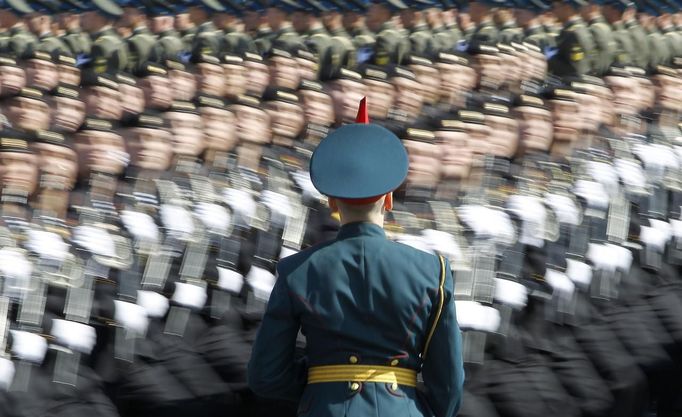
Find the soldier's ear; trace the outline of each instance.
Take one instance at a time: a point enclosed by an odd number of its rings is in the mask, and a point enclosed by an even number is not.
[[[392,192],[387,194],[386,195],[384,199],[384,210],[387,212],[392,210],[393,206],[393,196]]]
[[[329,197],[328,199],[328,203],[331,211],[334,213],[339,211],[337,202],[335,198]]]

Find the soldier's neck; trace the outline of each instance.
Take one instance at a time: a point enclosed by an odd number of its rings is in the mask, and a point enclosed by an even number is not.
[[[243,143],[238,147],[236,151],[237,155],[237,160],[238,166],[256,171],[259,169],[261,157],[263,152],[262,145],[253,143]]]
[[[38,203],[37,208],[42,215],[46,215],[63,220],[65,219],[68,211],[69,199],[70,194],[68,190],[61,190],[44,188],[46,189],[42,189],[38,197]]]
[[[278,135],[274,135],[273,137],[272,144],[290,148],[294,146],[295,141],[294,139]]]

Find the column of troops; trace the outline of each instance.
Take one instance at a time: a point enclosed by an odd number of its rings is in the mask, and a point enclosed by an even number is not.
[[[466,379],[462,416],[679,416],[682,411],[682,131],[682,2],[669,0],[631,1],[453,0],[139,0],[3,0],[0,11],[0,416],[296,416],[298,405],[256,398],[248,389],[244,368],[271,289],[277,259],[335,236],[338,220],[312,185],[307,169],[312,150],[333,128],[353,121],[359,100],[367,96],[371,121],[398,133],[409,153],[411,170],[385,226],[392,239],[449,257],[454,270],[457,312],[464,339]],[[299,352],[305,357],[305,335],[300,335]]]

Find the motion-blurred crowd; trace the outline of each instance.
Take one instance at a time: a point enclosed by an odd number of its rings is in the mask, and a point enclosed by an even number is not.
[[[297,405],[257,398],[248,389],[244,371],[273,282],[277,259],[335,236],[339,221],[309,180],[308,160],[317,143],[338,125],[353,122],[360,99],[367,96],[370,120],[391,130],[403,140],[410,157],[410,172],[385,225],[390,238],[449,257],[455,273],[457,315],[463,334],[467,377],[461,415],[488,417],[682,415],[682,131],[682,2],[669,0],[542,1],[366,0],[126,0],[0,0],[0,278],[0,416],[296,416]],[[300,335],[300,353],[305,356],[305,336]]]

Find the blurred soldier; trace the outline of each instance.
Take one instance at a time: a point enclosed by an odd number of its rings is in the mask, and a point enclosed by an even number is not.
[[[366,22],[367,28],[377,36],[386,31],[385,35],[394,36],[401,36],[392,20],[393,15],[403,10],[407,10],[408,6],[400,0],[393,0],[385,3],[379,2],[373,2],[370,4],[366,14]]]
[[[126,146],[126,150],[130,156],[130,166],[142,170],[149,170],[157,173],[161,173],[169,169],[173,156],[171,135],[168,130],[168,126],[161,117],[152,113],[153,114],[142,114],[134,123],[127,126],[122,131]],[[144,176],[140,175],[139,179],[144,180]]]
[[[268,24],[272,32],[264,35],[269,47],[273,47],[276,41],[291,42],[296,42],[300,41],[300,37],[292,27],[289,17],[293,13],[302,7],[294,0],[274,0],[268,4],[265,14]]]
[[[4,2],[0,10],[0,26],[5,34],[6,39],[0,42],[1,52],[19,58],[25,55],[29,49],[33,49],[38,41],[36,37],[28,30],[22,19],[35,11],[23,0],[18,1],[12,1]]]
[[[246,68],[243,64],[243,60],[241,57],[229,54],[222,55],[222,65],[224,81],[225,85],[224,90],[224,98],[231,102],[235,101],[237,97],[246,93]]]
[[[652,9],[644,9],[647,11],[640,14],[640,22],[642,27],[645,32],[647,41],[647,48],[649,51],[647,64],[644,68],[649,69],[654,68],[659,65],[663,65],[670,60],[670,51],[663,35],[658,29],[656,24],[655,11]]]
[[[26,74],[24,69],[18,65],[15,59],[7,57],[0,57],[0,96],[3,97],[14,95],[18,93],[22,88],[26,86]]]
[[[670,52],[670,61],[665,63],[669,65],[673,62],[676,57],[682,56],[682,42],[680,39],[681,35],[678,34],[672,20],[672,16],[666,9],[657,19],[658,26],[661,33],[662,33]]]
[[[67,51],[62,52],[56,52],[52,54],[53,61],[56,63],[60,83],[63,83],[76,86],[80,85],[81,81],[81,74],[80,69],[76,66],[77,60]]]
[[[351,1],[344,2],[343,24],[345,29],[352,38],[353,43],[356,49],[360,50],[364,48],[370,48],[374,42],[374,34],[370,31],[366,25],[366,20],[365,15],[368,6],[364,2],[351,0]]]
[[[614,38],[613,31],[602,15],[602,8],[599,4],[593,3],[589,3],[582,8],[582,18],[588,23],[591,34],[594,40],[596,49],[595,74],[599,75],[604,74],[613,63],[616,58],[616,47],[619,46]]]
[[[437,51],[440,52],[452,52],[460,45],[460,41],[464,42],[462,34],[454,17],[454,11],[451,3],[441,5],[445,10],[441,9],[439,4],[435,4],[423,11],[425,20],[432,32]],[[450,16],[450,20],[446,24],[445,20],[445,16]]]
[[[362,72],[362,78],[364,82],[367,101],[373,105],[368,106],[368,115],[374,123],[385,126],[389,115],[389,111],[393,108],[395,97],[395,90],[390,82],[388,73],[383,67],[371,66],[367,65]]]
[[[192,48],[193,40],[197,29],[189,14],[189,7],[192,1],[182,0],[174,3],[175,17],[175,23],[174,21],[175,28],[178,32],[184,45],[183,50],[190,51]]]
[[[139,78],[138,82],[144,94],[145,100],[144,100],[146,108],[163,111],[171,105],[172,99],[172,91],[167,70],[163,67],[159,65],[151,63],[146,63],[136,74]]]
[[[518,27],[517,22],[516,22],[511,8],[499,8],[495,14],[495,20],[499,29],[499,42],[505,44],[518,43],[522,43],[524,35],[522,29]]]
[[[345,123],[351,123],[354,119],[356,110],[354,103],[363,97],[364,86],[361,74],[345,69],[341,69],[326,83],[326,88],[333,101],[335,120],[335,126],[339,126]]]
[[[82,82],[82,96],[86,106],[86,114],[90,117],[108,120],[120,120],[122,115],[121,98],[118,88],[118,83],[110,77],[105,75],[96,75],[92,73],[84,76]]]
[[[60,10],[59,6],[56,2],[45,0],[33,2],[32,6],[35,12],[25,17],[30,31],[38,38],[38,43],[34,50],[46,52],[51,54],[55,51],[68,51],[69,49],[61,40],[52,33],[52,16],[56,15]]]
[[[437,47],[433,35],[424,18],[425,9],[432,6],[430,2],[416,1],[409,2],[409,8],[400,11],[400,18],[402,26],[407,32],[407,36],[410,42],[410,53],[413,55],[426,58],[434,56],[437,52]]]
[[[175,29],[175,18],[173,13],[174,9],[163,4],[158,4],[148,9],[148,14],[150,17],[150,30],[157,36],[158,40],[153,47],[150,56],[150,60],[159,64],[163,64],[169,61],[181,61],[181,55],[185,50],[185,45],[182,40],[180,34]]]
[[[489,154],[498,157],[511,160],[516,155],[519,142],[519,127],[518,123],[510,109],[507,105],[494,102],[488,102],[483,104],[483,110],[485,117],[485,123],[490,129],[490,133]]]
[[[17,235],[23,234],[30,218],[28,203],[29,199],[35,192],[38,184],[38,173],[37,158],[30,148],[26,135],[21,132],[11,130],[3,132],[4,141],[0,141],[0,181],[3,196],[2,213],[4,223],[13,232],[18,231]],[[24,230],[15,230],[16,226]],[[8,217],[14,219],[11,222]]]
[[[149,9],[137,4],[133,2],[129,6],[124,8],[124,14],[120,22],[131,30],[131,34],[125,39],[128,53],[126,71],[133,74],[137,73],[143,65],[150,61],[152,50],[157,41],[156,36],[151,32],[147,26],[148,15],[157,11],[153,8]]]
[[[249,53],[244,54],[244,64],[246,68],[246,88],[247,94],[260,98],[267,87],[268,87],[270,78],[269,69],[260,55]]]
[[[648,47],[648,43],[646,34],[643,28],[638,22],[636,18],[636,13],[637,11],[633,4],[630,4],[623,13],[623,20],[626,27],[630,34],[633,43],[633,47],[636,52],[632,58],[634,65],[646,69],[650,60],[650,54],[651,52]]]
[[[256,45],[250,35],[244,32],[244,26],[241,20],[244,10],[243,5],[235,3],[231,1],[224,2],[227,11],[218,14],[214,19],[218,28],[224,32],[223,45],[221,53],[226,54],[242,55],[247,52],[252,53],[259,53]]]
[[[270,118],[267,112],[263,109],[259,100],[255,98],[247,96],[241,96],[230,108],[234,113],[236,121],[236,134],[238,141],[236,152],[237,154],[237,165],[242,168],[255,172],[259,169],[264,146],[270,143],[271,139],[270,122]]]
[[[67,135],[75,132],[79,129],[85,118],[85,105],[80,99],[79,91],[77,86],[62,84],[52,91],[50,107],[51,111],[51,129]]]
[[[298,92],[304,112],[305,124],[305,130],[303,136],[303,141],[306,148],[311,149],[318,144],[321,139],[329,132],[329,128],[335,121],[331,97],[325,92],[321,83],[314,81],[310,81],[306,80],[301,83]]]
[[[501,86],[504,80],[503,68],[501,64],[502,62],[500,51],[497,47],[480,44],[475,44],[470,47],[469,53],[471,56],[471,67],[475,70],[477,77],[476,85],[480,93],[490,94],[494,91],[498,90]]]
[[[440,74],[441,86],[441,99],[446,106],[464,107],[468,94],[476,87],[477,81],[477,76],[476,72],[469,64],[469,59],[464,56],[444,53],[440,53],[435,64]]]
[[[202,154],[206,147],[201,118],[195,105],[190,102],[182,102],[176,101],[164,112],[163,116],[169,123],[172,136],[173,150],[176,159],[185,157],[192,158],[197,158]]]
[[[196,95],[197,89],[197,83],[195,75],[182,63],[175,61],[167,61],[166,64],[168,72],[168,77],[170,82],[170,86],[172,90],[172,96],[174,100],[187,101],[193,100]]]
[[[300,85],[300,74],[296,66],[296,62],[291,53],[283,49],[273,47],[267,57],[267,63],[269,68],[270,80],[270,86],[285,88],[291,90],[295,90]]]
[[[482,45],[495,46],[499,41],[499,32],[494,23],[490,6],[495,7],[494,2],[485,0],[471,2],[469,5],[468,13],[475,28],[469,41],[469,45]]]
[[[340,36],[348,39],[352,38],[343,25],[343,14],[342,14],[344,2],[326,1],[322,3],[326,7],[326,11],[322,13],[322,22],[329,35],[333,37]]]
[[[617,48],[614,62],[619,65],[629,65],[633,62],[633,58],[636,53],[630,32],[627,29],[623,20],[623,15],[624,11],[632,6],[629,2],[618,0],[613,0],[606,3],[603,9],[604,15],[613,28],[613,35],[617,45]]]
[[[26,70],[27,84],[44,91],[50,91],[56,87],[59,82],[59,74],[57,70],[57,66],[53,61],[53,56],[45,52],[38,51],[34,51],[25,57],[26,61]]]
[[[594,65],[596,54],[594,42],[588,28],[578,14],[577,7],[585,5],[582,0],[563,2],[553,1],[553,12],[557,18],[564,26],[557,40],[557,53],[549,62],[551,72],[559,77],[582,75],[591,73],[594,69]]]
[[[87,9],[81,16],[81,21],[83,29],[90,34],[93,42],[87,68],[95,73],[100,74],[107,72],[112,74],[118,71],[123,70],[127,67],[128,54],[126,49],[126,45],[113,28],[114,21],[123,15],[123,10],[115,3],[111,0],[98,0],[88,3]]]
[[[550,150],[551,154],[558,158],[562,158],[570,155],[578,142],[580,136],[579,127],[579,114],[578,105],[575,100],[575,93],[569,89],[563,88],[555,88],[547,92],[547,97],[552,114],[553,126],[553,137],[552,146]]]
[[[440,106],[442,93],[441,86],[441,75],[439,69],[435,66],[431,60],[412,56],[409,61],[408,68],[413,71],[418,82],[424,105],[422,111],[428,118],[439,119],[446,113],[451,112],[448,106],[444,107]]]
[[[269,114],[271,122],[272,142],[269,148],[274,158],[279,159],[287,170],[298,171],[305,168],[307,162],[297,150],[295,146],[300,144],[300,136],[302,135],[305,124],[304,113],[297,95],[281,89],[270,89],[265,92],[264,98],[265,110]]]
[[[61,2],[62,12],[59,17],[60,24],[65,32],[61,37],[61,41],[65,43],[74,57],[83,57],[90,54],[91,44],[89,36],[82,31],[80,17],[81,10],[78,3],[72,0],[69,0]]]
[[[457,202],[460,191],[465,185],[461,183],[469,176],[473,161],[473,154],[468,144],[468,140],[462,121],[455,119],[444,119],[438,121],[434,127],[434,136],[440,157],[441,173],[441,178],[438,185],[436,195],[438,200],[453,203]]]
[[[439,163],[441,157],[439,148],[436,143],[434,133],[424,129],[408,128],[399,135],[408,154],[409,168],[406,180],[404,184],[406,197],[408,199],[418,199],[432,195],[436,188],[440,179],[441,171],[441,166]],[[419,216],[423,213],[414,213]]]
[[[128,162],[128,157],[122,137],[114,131],[112,123],[106,120],[88,117],[74,137],[74,146],[79,158],[79,177],[81,181],[88,181],[93,173],[99,173],[112,176],[112,183],[123,172]],[[113,183],[114,187],[109,190],[112,195],[117,187]]]
[[[543,10],[544,2],[541,6],[535,2],[525,2],[515,9],[515,18],[519,25],[523,28],[524,36],[524,42],[532,44],[540,48],[543,54],[551,48],[555,47],[554,38],[547,33],[541,22],[540,14]]]
[[[26,132],[32,132],[38,130],[48,130],[50,122],[50,113],[42,92],[34,88],[25,87],[21,89],[16,95],[5,98],[3,102],[3,108],[2,113],[6,117],[10,127],[14,129]]]
[[[544,153],[549,151],[553,138],[552,131],[553,127],[552,122],[552,115],[545,102],[542,98],[536,95],[525,94],[517,96],[514,102],[514,111],[519,120],[520,153],[526,155],[534,153]]]
[[[233,113],[225,107],[224,101],[220,97],[200,96],[196,100],[201,119],[206,147],[204,152],[203,159],[208,166],[212,166],[219,156],[234,152],[237,144],[237,136],[235,130],[235,117]]]
[[[137,118],[135,117],[145,111],[145,98],[143,89],[138,84],[138,80],[133,76],[123,73],[117,73],[115,79],[118,84],[121,110],[122,111],[121,122],[126,123]]]
[[[225,84],[223,70],[219,58],[206,54],[200,54],[193,50],[192,61],[195,66],[195,74],[197,82],[197,93],[206,95],[224,97]]]

